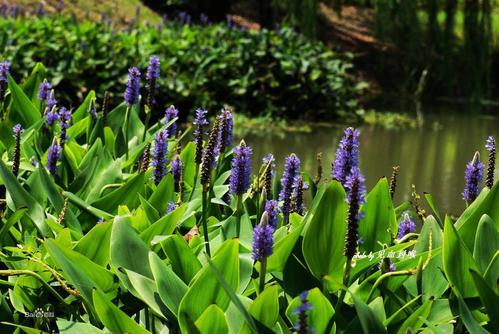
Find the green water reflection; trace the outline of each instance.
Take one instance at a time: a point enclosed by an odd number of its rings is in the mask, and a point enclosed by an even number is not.
[[[428,192],[433,194],[441,211],[456,214],[461,212],[466,207],[460,196],[464,186],[464,171],[466,163],[471,159],[476,150],[480,151],[482,159],[486,159],[485,140],[490,134],[499,139],[499,118],[488,115],[453,114],[443,110],[425,116],[425,124],[422,128],[399,130],[387,129],[377,126],[360,126],[361,136],[360,162],[369,190],[381,176],[390,176],[392,165],[400,165],[399,179],[396,197],[397,204],[410,198],[411,185],[415,184],[419,193]],[[291,153],[296,153],[302,161],[302,168],[310,172],[312,176],[316,174],[316,152],[323,152],[324,172],[329,177],[332,159],[344,127],[316,127],[311,133],[265,134],[245,134],[244,139],[253,148],[254,158],[259,162],[265,154],[272,152],[277,159],[278,171],[282,170],[285,156]]]

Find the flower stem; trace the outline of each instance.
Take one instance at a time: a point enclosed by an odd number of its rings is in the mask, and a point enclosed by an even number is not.
[[[259,293],[262,293],[264,289],[265,284],[265,280],[267,265],[267,259],[265,256],[260,262],[261,266],[260,267],[259,288]]]
[[[194,177],[194,181],[192,186],[191,193],[190,193],[188,201],[191,201],[192,198],[196,187],[199,174],[199,164],[196,164],[196,168]]]
[[[205,242],[205,246],[206,252],[209,257],[211,257],[210,247],[209,242],[208,228],[207,224],[208,206],[208,191],[203,190],[202,195],[202,218],[203,230]]]
[[[236,237],[239,238],[240,236],[241,222],[241,218],[243,214],[244,209],[243,211],[242,195],[238,195],[237,198],[236,218]]]
[[[129,116],[130,108],[132,107],[127,107],[125,115],[124,126],[124,134],[126,150],[126,159],[127,161],[129,156],[128,147],[129,141],[128,130]]]
[[[335,309],[335,313],[338,313],[341,308],[342,305],[346,294],[346,289],[348,286],[350,278],[350,277],[352,258],[348,257],[347,260],[345,267],[345,271],[343,277],[343,281],[344,289],[341,290],[340,293]]]

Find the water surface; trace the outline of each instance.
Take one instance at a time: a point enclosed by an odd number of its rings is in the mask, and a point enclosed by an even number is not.
[[[360,161],[361,169],[365,176],[368,189],[372,188],[381,176],[390,177],[392,166],[400,165],[396,203],[410,199],[411,185],[415,184],[417,190],[421,195],[424,191],[433,194],[442,213],[458,214],[466,207],[461,197],[464,185],[464,174],[465,166],[477,150],[481,153],[482,160],[486,160],[487,154],[484,146],[486,138],[491,135],[499,140],[499,113],[495,111],[484,113],[472,114],[446,107],[437,109],[433,108],[424,112],[424,124],[421,128],[407,129],[387,129],[380,126],[360,125]],[[259,163],[265,154],[272,152],[276,158],[278,170],[282,171],[285,157],[291,153],[296,153],[302,161],[302,168],[314,176],[316,172],[316,152],[323,152],[323,161],[324,173],[329,177],[336,148],[345,126],[335,124],[328,127],[314,127],[310,133],[270,133],[264,134],[250,133],[243,137],[253,149],[254,157]],[[496,181],[498,169],[496,166]]]

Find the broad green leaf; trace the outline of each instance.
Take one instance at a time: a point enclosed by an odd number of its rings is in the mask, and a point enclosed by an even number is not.
[[[106,266],[109,262],[110,255],[110,243],[112,223],[110,222],[105,222],[100,224],[96,224],[86,235],[81,238],[75,246],[74,250],[80,253],[88,258],[94,262],[102,266]]]
[[[81,105],[73,112],[72,118],[74,123],[80,121],[90,114],[88,112],[90,106],[91,100],[94,100],[96,96],[95,97],[95,93],[92,89],[87,95],[85,99]]]
[[[303,254],[311,272],[321,281],[327,276],[329,282],[334,282],[338,284],[342,281],[344,263],[347,260],[343,254],[344,248],[344,238],[346,231],[346,222],[345,224],[347,206],[345,200],[345,193],[342,186],[336,181],[331,181],[327,187],[324,193],[319,200],[320,201],[315,209],[311,209],[308,215],[311,216],[303,238]]]
[[[403,322],[401,326],[397,332],[397,334],[406,334],[408,329],[410,329],[416,333],[422,326],[424,322],[420,318],[427,319],[430,313],[434,300],[430,299],[425,302]]]
[[[221,284],[209,266],[205,266],[195,277],[189,289],[182,300],[179,307],[179,321],[181,329],[185,330],[187,321],[186,318],[194,319],[198,319],[207,307],[212,304],[219,306],[222,310],[226,310],[230,302],[230,298],[226,291],[222,288]],[[239,282],[239,260],[238,253],[239,245],[237,239],[233,239],[225,241],[212,258],[214,265],[223,276],[223,278],[233,292],[235,291]]]
[[[60,333],[69,334],[104,334],[105,332],[94,326],[88,323],[70,321],[63,319],[58,318],[56,322]]]
[[[160,243],[163,250],[168,257],[172,266],[173,270],[187,285],[201,268],[201,264],[200,262],[186,242],[180,235],[171,235]]]
[[[170,311],[173,314],[178,316],[178,308],[182,299],[186,293],[188,289],[187,285],[172,271],[172,269],[162,262],[160,258],[155,253],[151,252],[149,254],[149,260],[154,278],[160,298]]]
[[[354,302],[355,309],[364,333],[366,334],[371,333],[385,333],[387,332],[382,322],[383,319],[378,318],[374,311],[366,304],[359,298],[353,293],[351,293],[352,298]]]
[[[499,332],[499,319],[497,316],[499,313],[499,296],[496,289],[494,290],[488,286],[484,279],[480,275],[476,270],[470,269],[470,273],[472,277],[474,283],[478,291],[480,299],[482,302],[486,310],[490,320],[496,332]]]
[[[485,334],[490,333],[482,328],[475,318],[473,316],[472,312],[470,311],[463,298],[457,291],[456,293],[458,300],[460,317],[466,328],[470,333]],[[491,316],[494,317],[496,316]]]
[[[395,226],[396,218],[390,193],[388,182],[386,178],[381,178],[374,188],[370,191],[366,197],[366,202],[362,207],[363,217],[360,221],[358,230],[359,236],[363,239],[363,243],[359,246],[361,250],[368,251],[376,251],[382,249],[382,246],[378,243],[385,244],[389,244],[391,240],[390,232],[389,231],[391,226]]]
[[[24,128],[28,128],[32,125],[36,123],[41,117],[39,110],[33,104],[30,99],[24,92],[16,83],[10,75],[8,78],[8,86],[11,93],[12,98],[12,102],[11,109],[9,114],[9,118],[15,123],[21,123]]]
[[[107,212],[115,212],[119,205],[125,205],[130,208],[134,208],[138,205],[139,201],[137,194],[143,193],[144,189],[144,174],[141,173],[134,176],[129,179],[124,185],[113,191],[96,201],[92,203],[93,206]]]
[[[46,75],[46,69],[42,63],[37,63],[33,69],[30,76],[26,80],[23,85],[23,90],[27,96],[31,101],[36,108],[39,109],[40,103],[38,96],[38,92],[40,83],[45,79]]]
[[[129,279],[132,286],[134,290],[129,291],[136,297],[141,300],[147,305],[161,318],[166,319],[166,315],[163,315],[163,311],[165,308],[161,300],[157,299],[158,292],[156,283],[155,281],[144,276],[129,270],[124,270]]]
[[[279,313],[279,304],[278,297],[279,289],[277,285],[272,286],[268,287],[259,295],[255,299],[249,309],[249,313],[257,320],[262,324],[271,329],[274,326],[278,319]]]
[[[480,194],[473,203],[470,204],[457,220],[455,224],[456,230],[457,230],[465,245],[471,250],[474,248],[474,244],[477,227],[482,216],[486,214],[494,221],[497,227],[499,227],[499,205],[496,204],[499,202],[499,182],[496,182],[492,189],[484,188]]]
[[[476,233],[474,246],[473,257],[477,263],[479,267],[481,272],[484,273],[492,259],[495,253],[498,249],[499,243],[499,233],[494,223],[490,217],[486,215],[483,215],[480,220]],[[497,273],[496,277],[499,277],[499,273]]]
[[[105,293],[111,291],[114,286],[114,279],[112,274],[106,269],[93,262],[81,254],[70,249],[62,247],[54,241],[49,239],[45,243],[45,247],[55,262],[62,270],[65,278],[80,291],[82,297],[91,303],[92,299],[92,288],[98,288]]]
[[[199,329],[201,334],[208,334],[217,333],[221,334],[228,333],[229,331],[226,318],[224,312],[216,305],[214,304],[207,307],[206,309],[196,321],[195,324]]]
[[[111,264],[115,269],[122,268],[127,269],[135,272],[152,279],[153,277],[148,261],[147,262],[149,249],[136,232],[129,224],[127,220],[117,216],[112,224],[112,227],[110,249],[110,256]]]
[[[478,270],[478,267],[467,247],[461,239],[452,223],[448,217],[445,218],[442,258],[444,271],[451,285],[457,289],[465,297],[472,297],[477,296],[477,292],[475,288],[468,270],[473,269]]]
[[[103,293],[97,290],[93,290],[93,303],[97,314],[102,323],[104,324],[107,329],[114,333],[128,333],[135,334],[150,333],[138,324],[116,306],[111,303]]]
[[[1,159],[0,161],[0,175],[7,190],[15,206],[12,210],[23,208],[28,208],[28,215],[41,233],[44,236],[48,235],[49,231],[48,227],[44,221],[45,217],[44,211],[42,207],[21,185],[11,171]]]

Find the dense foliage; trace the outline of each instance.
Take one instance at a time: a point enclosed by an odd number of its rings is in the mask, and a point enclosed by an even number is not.
[[[287,28],[279,30],[246,31],[228,24],[190,25],[171,20],[157,27],[133,26],[121,31],[106,24],[87,22],[76,23],[73,19],[61,17],[26,18],[0,18],[0,54],[5,58],[12,61],[12,73],[15,78],[22,78],[39,60],[52,69],[48,79],[54,84],[61,98],[66,102],[80,100],[91,88],[96,90],[97,96],[102,97],[106,89],[114,97],[124,82],[126,70],[133,64],[144,70],[146,58],[154,54],[160,56],[163,75],[159,82],[163,89],[157,105],[161,107],[174,103],[183,110],[201,106],[208,108],[219,107],[226,103],[240,113],[251,115],[267,115],[286,118],[329,119],[347,115],[354,117],[358,108],[356,100],[359,90],[348,73],[350,66],[350,55],[333,52],[320,43],[311,41]]]
[[[299,156],[289,155],[282,178],[274,171],[276,162],[269,154],[257,173],[251,173],[252,148],[232,142],[232,117],[226,109],[208,124],[206,110],[197,110],[192,135],[189,128],[178,137],[175,109],[170,109],[165,118],[148,129],[139,117],[139,105],[134,94],[138,86],[133,69],[126,87],[126,102],[105,113],[96,110],[93,91],[74,112],[57,106],[42,114],[44,104],[52,104],[42,81],[46,72],[40,64],[22,86],[0,72],[5,99],[0,126],[0,178],[4,196],[0,230],[0,331],[12,332],[16,327],[31,333],[55,330],[65,333],[158,333],[167,327],[171,333],[318,333],[497,332],[499,297],[497,293],[498,261],[499,183],[494,184],[495,140],[488,139],[489,162],[485,189],[480,186],[486,168],[477,155],[467,167],[465,197],[470,206],[456,219],[441,215],[430,193],[424,196],[433,213],[423,212],[418,195],[411,203],[392,203],[396,185],[396,172],[390,182],[384,177],[366,195],[358,158],[360,132],[349,127],[337,150],[331,181],[325,181],[320,171],[315,178],[300,169]],[[309,206],[303,202],[304,191],[313,198]],[[416,219],[423,225],[416,232]]]

